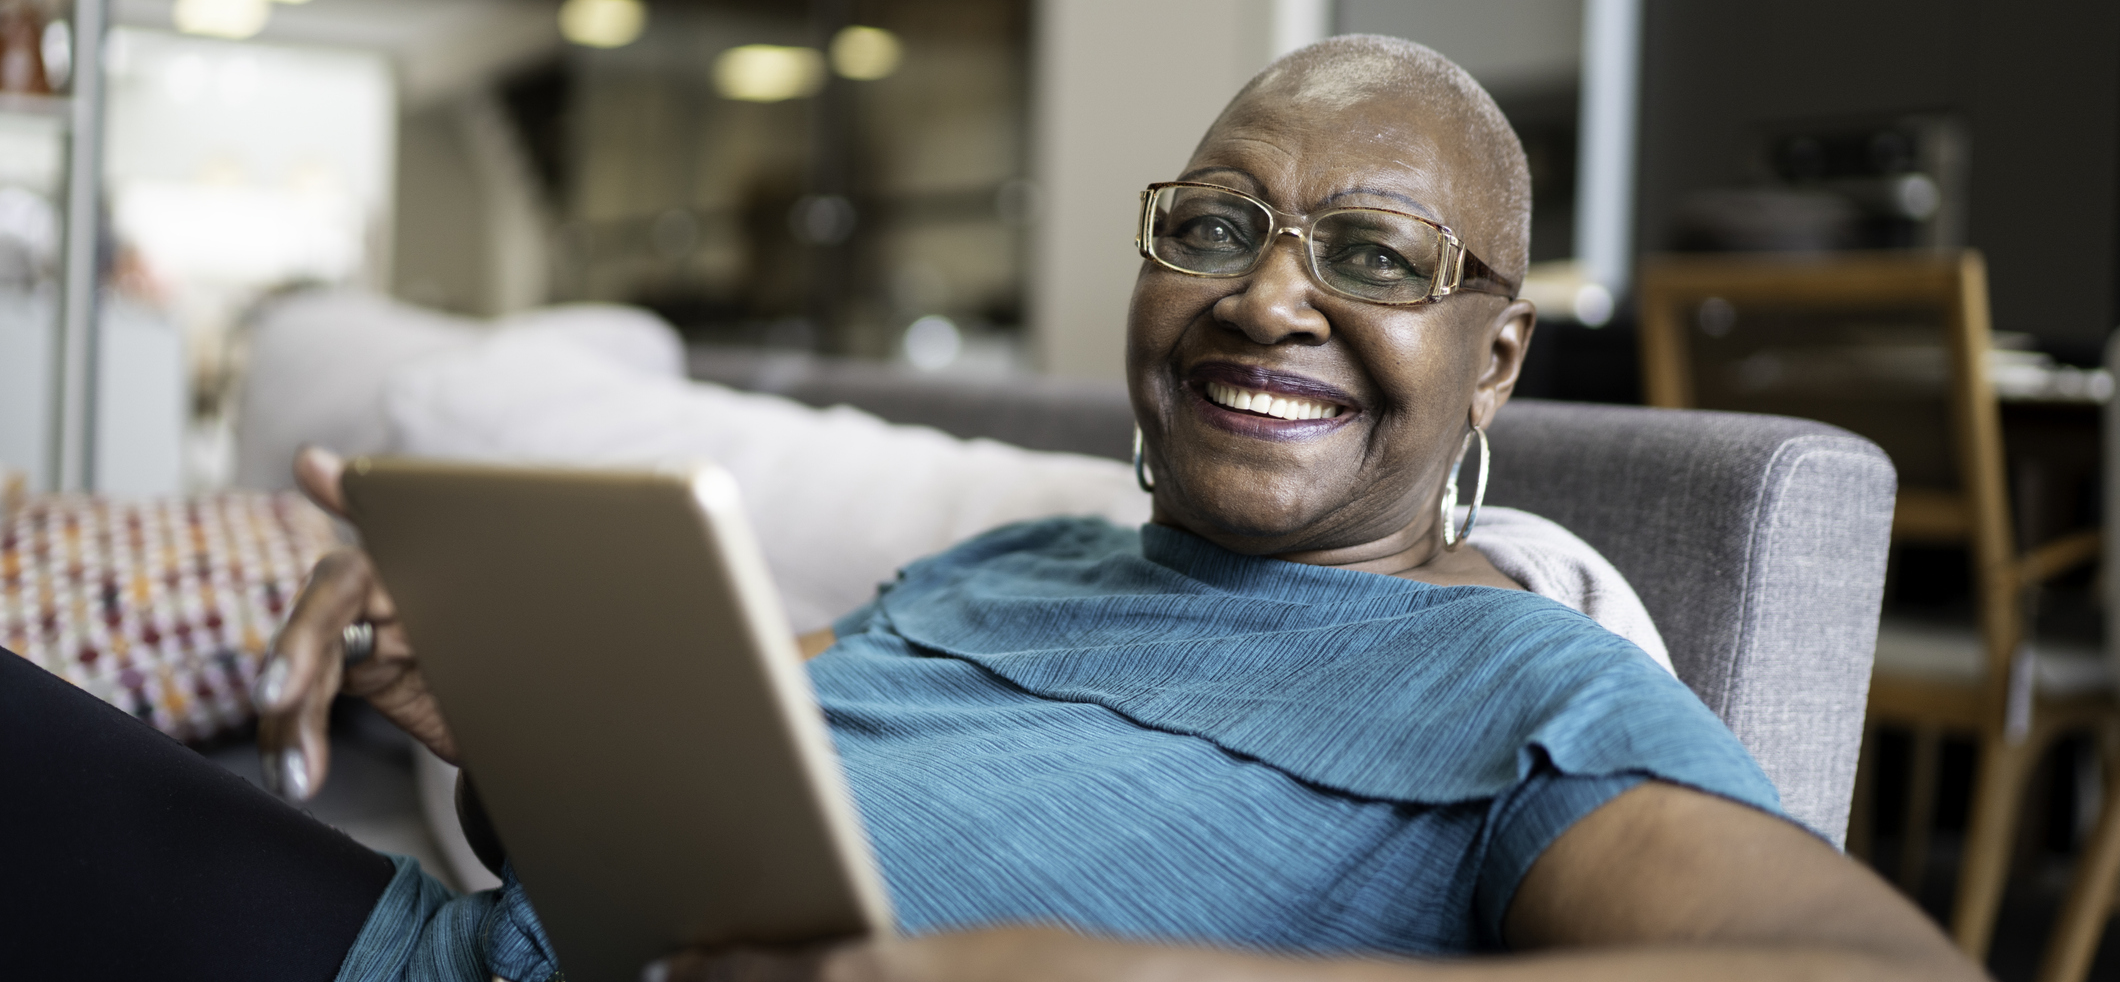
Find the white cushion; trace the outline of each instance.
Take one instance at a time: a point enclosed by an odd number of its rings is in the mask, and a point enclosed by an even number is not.
[[[633,372],[677,379],[685,375],[682,343],[664,321],[643,309],[609,304],[578,304],[541,308],[489,322],[417,307],[355,288],[297,292],[263,306],[253,319],[237,423],[234,484],[248,488],[292,488],[291,460],[302,444],[315,443],[348,455],[379,452],[389,444],[381,403],[384,378],[393,370],[432,354],[464,348],[495,331],[567,339],[587,354]]]
[[[429,354],[469,344],[480,336],[483,322],[406,305],[372,293],[350,289],[308,291],[287,296],[262,307],[252,322],[236,424],[233,484],[249,489],[293,488],[291,465],[295,452],[305,443],[316,443],[350,455],[380,451],[388,440],[379,397],[387,372]]]
[[[1009,522],[1061,514],[1093,514],[1127,526],[1146,521],[1150,505],[1124,464],[1081,455],[1034,452],[987,440],[961,440],[925,427],[897,426],[845,406],[819,411],[787,400],[633,371],[606,360],[586,356],[576,341],[559,335],[509,332],[477,346],[429,358],[391,373],[383,399],[396,450],[408,454],[476,460],[618,465],[688,460],[713,460],[736,478],[795,630],[812,631],[859,606],[902,565],[984,530]]]

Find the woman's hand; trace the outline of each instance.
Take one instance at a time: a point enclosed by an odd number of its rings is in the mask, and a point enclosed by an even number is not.
[[[926,936],[790,949],[735,949],[716,952],[688,951],[652,965],[643,975],[644,982],[978,982],[989,980],[1106,982],[1141,977],[1144,970],[1175,969],[1181,973],[1170,977],[1241,977],[1232,971],[1256,956],[1178,948],[1158,948],[1104,941],[1053,928],[1001,927]]]
[[[366,698],[385,716],[445,760],[455,762],[457,747],[422,675],[393,605],[364,552],[351,548],[335,550],[320,559],[273,644],[252,696],[260,716],[259,742],[266,785],[291,801],[308,799],[320,788],[329,767],[328,712],[333,699],[341,691]],[[294,467],[297,483],[313,502],[335,515],[345,516],[339,480],[345,464],[335,453],[309,446],[298,453]],[[352,666],[344,666],[345,628],[363,620],[374,627],[374,655]]]
[[[735,949],[716,952],[688,951],[652,965],[642,974],[643,982],[1162,982],[1209,979],[1231,982],[1419,982],[1473,962],[1440,963],[1374,958],[1328,959],[1120,941],[1090,937],[1052,927],[1006,926],[923,936],[791,949]]]

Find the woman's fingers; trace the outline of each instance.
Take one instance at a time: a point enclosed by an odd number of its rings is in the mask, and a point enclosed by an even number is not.
[[[775,949],[736,948],[716,951],[688,950],[649,965],[642,971],[642,982],[820,982],[825,955],[822,950],[809,948],[781,950]]]
[[[328,716],[330,704],[340,687],[344,628],[365,616],[374,578],[365,557],[356,550],[337,550],[322,557],[295,603],[288,620],[275,639],[252,696],[260,715],[259,740],[266,783],[279,794],[298,801],[309,798],[320,785],[328,767]]]
[[[334,637],[360,616],[370,574],[357,553],[335,553],[320,561],[273,645],[252,696],[260,715],[259,740],[265,786],[286,799],[306,800],[320,787],[329,765],[328,712],[341,680]],[[338,481],[345,465],[337,455],[319,447],[306,446],[296,454],[293,469],[297,483],[313,502],[335,515],[345,515]]]
[[[458,760],[454,740],[424,679],[393,602],[364,554],[350,549],[328,554],[318,565],[281,634],[258,688],[261,748],[268,753],[298,744],[310,768],[311,788],[323,779],[323,770],[316,765],[328,751],[326,735],[331,697],[341,693],[367,699],[379,712],[449,763]],[[364,621],[372,632],[372,653],[354,664],[346,665],[346,628]]]
[[[377,654],[369,661],[347,669],[344,691],[367,699],[379,712],[446,762],[458,763],[457,748],[440,709],[395,625],[378,625]],[[394,634],[399,639],[395,645],[389,640]]]
[[[347,517],[340,482],[345,465],[343,459],[331,451],[316,445],[305,445],[298,451],[293,464],[293,473],[298,486],[318,506],[341,518]]]
[[[280,775],[279,794],[292,800],[308,800],[321,786],[330,764],[329,718],[330,708],[339,688],[339,673],[325,671],[319,673],[316,683],[308,689],[295,712],[293,739],[284,747],[278,770]]]
[[[650,965],[642,974],[643,982],[949,982],[955,980],[1024,979],[1089,979],[1114,977],[1129,953],[1126,947],[1053,928],[1010,926],[907,938],[894,938],[776,948],[690,949]]]
[[[369,659],[346,670],[345,692],[365,698],[391,722],[410,734],[446,762],[458,763],[455,742],[418,666],[411,643],[400,621],[394,602],[377,577],[371,576],[365,617],[374,627],[374,654]]]

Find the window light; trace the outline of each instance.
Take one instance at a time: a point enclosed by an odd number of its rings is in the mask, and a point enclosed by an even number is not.
[[[561,33],[568,41],[588,47],[615,48],[629,44],[638,38],[645,26],[646,10],[641,0],[566,0],[558,14]]]
[[[886,29],[864,26],[849,26],[842,29],[834,36],[829,49],[832,66],[837,73],[846,78],[865,81],[881,79],[895,73],[902,59],[902,46],[896,35]]]
[[[253,37],[262,30],[270,16],[270,3],[266,0],[175,0],[171,10],[174,26],[183,33],[239,40]]]
[[[755,44],[727,49],[718,56],[714,68],[714,79],[719,93],[729,99],[758,102],[775,102],[814,94],[825,81],[823,57],[812,48]]]

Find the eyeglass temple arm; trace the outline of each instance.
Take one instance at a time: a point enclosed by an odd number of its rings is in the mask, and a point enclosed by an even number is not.
[[[1503,277],[1465,247],[1458,246],[1459,258],[1457,284],[1453,292],[1474,292],[1500,296],[1513,300],[1517,296],[1519,284]]]

